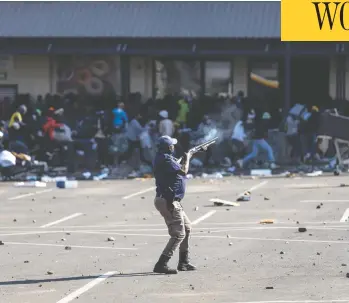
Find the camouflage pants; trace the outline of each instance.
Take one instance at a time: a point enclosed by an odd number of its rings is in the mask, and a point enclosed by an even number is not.
[[[176,201],[172,203],[167,202],[164,198],[156,197],[154,201],[155,206],[162,216],[163,217],[168,228],[168,232],[171,237],[162,253],[163,254],[171,258],[178,247],[180,252],[189,252],[189,239],[191,228],[191,224],[189,219],[185,213],[180,202]]]

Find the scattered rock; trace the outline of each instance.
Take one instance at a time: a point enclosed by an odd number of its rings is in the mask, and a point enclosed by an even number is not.
[[[228,238],[232,237],[228,234],[227,237]]]
[[[347,272],[346,277],[349,278],[349,273],[348,274]]]
[[[145,199],[144,195],[143,197],[142,195],[141,199]]]
[[[42,284],[39,284],[38,287],[42,287]]]
[[[196,211],[200,210],[199,209],[199,207],[197,206],[193,209]]]
[[[66,239],[64,238],[62,238],[61,241],[66,241]]]
[[[309,236],[313,236],[314,235],[310,233]]]
[[[344,263],[340,265],[343,266],[343,267],[348,265]]]
[[[66,245],[65,250],[70,250],[73,249],[69,246],[67,246]]]
[[[321,255],[321,253],[319,252],[317,252],[317,255]]]
[[[234,244],[231,242],[230,241],[229,246],[232,246]]]
[[[0,241],[0,245],[4,245],[4,242],[2,241]]]
[[[279,253],[282,255],[284,255],[284,252],[282,251]]]
[[[298,220],[296,223],[296,224],[300,224]]]
[[[13,222],[17,222],[17,219],[13,219]]]
[[[303,227],[299,227],[301,228],[298,228],[298,231],[302,233],[302,232],[306,232],[307,230],[307,229]]]
[[[270,198],[266,197],[264,197],[264,200],[270,200]]]
[[[261,219],[260,224],[273,224],[274,222],[274,220],[268,219],[264,220],[262,220]]]
[[[323,203],[320,203],[320,206],[323,206]]]
[[[343,183],[339,185],[341,186],[339,187],[348,187],[349,185]]]
[[[25,263],[29,263],[29,261],[27,260],[25,261],[23,262]]]
[[[71,235],[71,233],[67,232],[66,235]]]
[[[147,220],[144,216],[143,220]]]
[[[271,286],[267,286],[269,287],[266,287],[266,289],[271,290],[275,288]]]
[[[53,272],[51,271],[47,271],[47,275],[53,275]]]
[[[36,223],[36,220],[31,221],[34,223]]]
[[[316,209],[320,209],[322,207],[319,205],[317,205]]]
[[[107,241],[111,242],[116,240],[115,239],[114,237],[113,237],[108,237]]]

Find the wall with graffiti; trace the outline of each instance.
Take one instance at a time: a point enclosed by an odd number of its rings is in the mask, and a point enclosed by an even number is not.
[[[70,55],[63,55],[57,57],[57,93],[64,94],[72,93],[84,96],[96,97],[107,96],[105,95],[119,97],[121,93],[120,68],[120,61],[118,56],[114,56],[100,55],[96,56],[78,55],[74,56]]]

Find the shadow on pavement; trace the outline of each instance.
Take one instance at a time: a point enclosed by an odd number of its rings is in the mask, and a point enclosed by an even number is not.
[[[89,275],[91,276],[68,277],[58,278],[38,279],[24,280],[6,281],[0,282],[0,286],[21,285],[38,284],[42,283],[59,282],[71,281],[86,280],[96,279],[102,275]],[[116,274],[112,276],[108,277],[111,278],[125,278],[129,277],[146,276],[155,276],[160,275],[152,272],[151,272],[142,272],[138,273],[126,273]]]

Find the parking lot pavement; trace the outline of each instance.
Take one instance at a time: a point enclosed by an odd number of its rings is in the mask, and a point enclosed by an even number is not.
[[[182,204],[193,223],[192,239],[192,260],[198,267],[198,271],[179,274],[175,276],[156,275],[151,272],[168,238],[166,227],[153,205],[154,193],[154,181],[129,180],[125,181],[81,182],[78,189],[56,189],[53,184],[48,184],[47,188],[17,188],[9,183],[0,185],[0,240],[4,242],[0,247],[0,302],[18,303],[119,302],[154,302],[185,303],[189,302],[256,303],[349,302],[349,293],[347,273],[349,239],[347,221],[349,204],[348,187],[339,185],[347,182],[345,177],[320,177],[316,178],[276,179],[251,179],[229,178],[213,180],[207,179],[188,180],[187,194]],[[211,199],[217,198],[233,202],[246,190],[251,190],[251,200],[236,206],[214,206]],[[176,266],[177,255],[171,261],[171,266]],[[274,224],[259,224],[264,220],[270,220]],[[306,228],[305,232],[298,232],[299,227]]]

